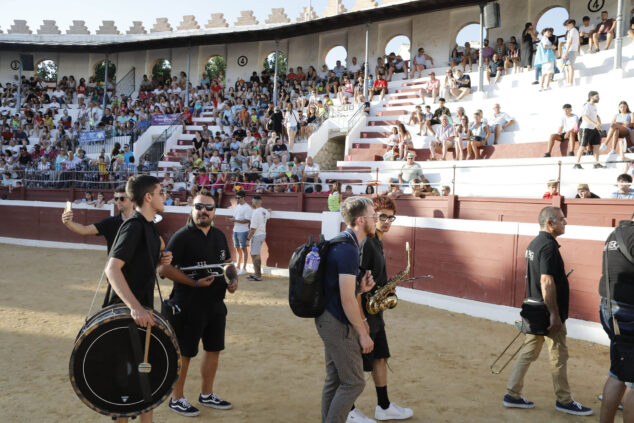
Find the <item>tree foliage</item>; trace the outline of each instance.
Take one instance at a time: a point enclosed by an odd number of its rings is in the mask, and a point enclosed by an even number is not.
[[[224,58],[220,56],[214,56],[206,63],[205,67],[205,71],[209,79],[217,78],[221,72],[226,78],[226,62]]]
[[[105,77],[105,71],[106,67],[105,64],[105,60],[96,65],[95,70],[95,82],[103,82]],[[108,60],[108,78],[115,82],[116,79],[116,65],[112,62]]]
[[[161,83],[165,83],[169,79],[171,79],[171,72],[172,68],[170,62],[164,59],[159,59],[154,65],[152,69],[152,80],[157,81]]]
[[[56,63],[51,60],[44,60],[38,64],[36,74],[40,78],[45,82],[57,82],[58,67]]]
[[[264,71],[270,75],[274,75],[275,69],[275,53],[271,53],[264,61]],[[287,66],[288,62],[287,57],[283,52],[278,52],[278,75],[285,75],[287,70]]]

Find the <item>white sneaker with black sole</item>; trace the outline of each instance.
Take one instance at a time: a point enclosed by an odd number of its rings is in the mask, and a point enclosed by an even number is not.
[[[197,416],[200,414],[200,410],[190,404],[186,398],[181,398],[177,400],[170,399],[169,405],[169,409],[181,415],[191,417]]]
[[[394,403],[390,403],[389,407],[387,409],[383,409],[382,407],[377,405],[375,412],[375,419],[380,420],[400,420],[407,419],[413,416],[413,410],[409,408],[405,408],[401,407]]]
[[[198,402],[202,405],[216,409],[227,410],[232,408],[232,404],[230,402],[223,400],[214,393],[208,395],[204,395],[200,394]]]

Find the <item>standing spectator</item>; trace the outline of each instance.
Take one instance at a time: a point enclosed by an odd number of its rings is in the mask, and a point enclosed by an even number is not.
[[[234,247],[236,250],[238,275],[243,275],[247,273],[246,269],[246,265],[248,257],[247,246],[247,238],[249,231],[249,225],[251,220],[252,212],[252,207],[245,202],[245,192],[241,190],[236,192],[236,197],[237,203],[233,217],[229,219],[234,223],[233,232],[233,239]]]
[[[611,194],[611,199],[634,199],[634,191],[630,188],[633,179],[631,175],[627,174],[622,174],[617,177],[617,181],[618,191]]]
[[[594,44],[596,47],[596,52],[600,51],[599,42],[600,41],[606,40],[605,50],[609,49],[611,43],[614,37],[616,26],[616,20],[612,18],[608,18],[608,11],[601,11],[601,23],[598,24],[592,36]]]
[[[630,367],[632,363],[623,363],[619,349],[623,341],[615,339],[615,333],[621,335],[626,339],[634,336],[631,324],[634,319],[634,291],[631,286],[634,278],[634,262],[631,257],[634,252],[634,221],[631,219],[620,222],[617,228],[608,236],[604,248],[603,257],[602,276],[599,283],[599,293],[601,297],[600,310],[601,323],[610,340],[610,367],[604,388],[600,414],[600,423],[613,423],[619,405],[623,398],[623,422],[630,423],[632,419],[634,400],[634,385],[631,379],[624,374],[624,366]]]
[[[329,211],[333,212],[337,212],[340,208],[341,194],[341,184],[337,181],[332,182],[332,187],[327,200],[328,207]]]
[[[584,105],[581,118],[580,133],[580,140],[581,146],[577,151],[576,158],[576,162],[572,169],[582,169],[580,162],[584,147],[589,147],[593,152],[595,160],[594,168],[606,168],[599,163],[599,147],[601,143],[601,131],[602,129],[601,120],[598,115],[596,105],[600,99],[599,93],[595,91],[590,91],[588,95],[588,100]]]
[[[494,133],[494,140],[493,145],[497,144],[500,134],[503,130],[507,128],[514,123],[514,119],[504,112],[501,112],[501,108],[499,104],[495,104],[493,108],[494,113],[489,122],[489,127],[490,131]]]
[[[580,37],[579,32],[575,26],[577,22],[573,19],[569,19],[564,22],[565,27],[567,28],[566,41],[563,54],[562,55],[562,60],[565,65],[566,78],[568,85],[573,85],[574,81],[574,66],[575,60],[580,48]]]
[[[543,302],[548,309],[550,322],[547,336],[527,334],[523,345],[507,383],[507,390],[503,400],[503,406],[511,408],[534,408],[535,404],[521,396],[523,381],[531,363],[537,359],[545,342],[549,351],[553,384],[557,400],[555,407],[557,411],[580,416],[591,415],[594,411],[573,400],[568,383],[567,369],[568,353],[566,342],[566,329],[565,322],[568,318],[569,302],[569,284],[556,238],[565,233],[566,221],[560,207],[546,207],[541,210],[538,220],[540,227],[539,235],[529,244],[526,253],[526,287],[528,298]]]
[[[314,321],[325,348],[326,376],[323,390],[321,410],[322,422],[345,423],[355,401],[363,391],[365,385],[362,357],[358,350],[365,354],[372,352],[374,344],[370,337],[367,323],[362,320],[363,312],[360,307],[361,301],[359,295],[370,290],[375,284],[368,269],[357,284],[360,261],[360,244],[375,233],[376,217],[372,200],[366,197],[353,196],[342,203],[342,217],[348,229],[336,237],[345,237],[346,241],[335,244],[330,249],[327,256],[322,258],[325,262],[324,295],[327,309]]]
[[[600,198],[600,197],[590,191],[588,184],[579,184],[577,187],[577,193],[575,197],[576,198],[581,198],[585,199],[592,198]]]
[[[564,112],[564,116],[563,116],[559,127],[557,133],[551,135],[548,144],[548,150],[544,155],[544,157],[551,157],[551,153],[555,141],[561,142],[566,140],[570,143],[568,145],[569,149],[568,156],[574,156],[574,148],[577,141],[577,136],[579,119],[576,115],[572,113],[572,106],[569,104],[564,104],[563,108]]]
[[[522,37],[521,54],[520,65],[522,68],[526,68],[530,70],[533,64],[534,51],[533,46],[534,42],[538,41],[538,38],[532,23],[529,22],[525,24],[525,29],[523,30]]]
[[[262,198],[259,194],[252,197],[252,208],[254,208],[250,222],[250,229],[247,238],[247,242],[251,241],[251,257],[254,268],[254,274],[247,277],[248,280],[255,281],[262,281],[261,260],[261,249],[266,237],[266,224],[271,215],[270,211],[262,207]]]
[[[542,37],[540,42],[538,45],[537,53],[535,59],[535,65],[541,65],[540,91],[550,89],[550,84],[554,70],[555,62],[556,60],[554,51],[556,48],[550,40],[553,34],[552,28],[545,28],[542,32]],[[544,82],[546,83],[544,87]]]
[[[558,191],[559,183],[559,182],[555,180],[552,180],[547,182],[548,192],[544,193],[542,198],[545,199],[551,199],[555,197],[560,195]]]

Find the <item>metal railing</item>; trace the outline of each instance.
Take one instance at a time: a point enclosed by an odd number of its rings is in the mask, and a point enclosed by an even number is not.
[[[135,91],[135,69],[133,66],[130,71],[126,73],[124,77],[117,81],[115,88],[115,94],[120,96],[124,95],[127,97],[131,96]]]
[[[122,146],[126,144],[131,144],[132,135],[125,135],[123,136],[107,136],[105,141],[99,141],[83,143],[77,145],[88,154],[99,154],[102,148],[108,153],[114,148],[115,143],[118,143]]]
[[[152,143],[146,154],[149,155],[149,161],[154,164],[162,160],[165,154],[165,148],[167,140],[169,139],[177,128],[183,126],[183,120],[173,123],[164,130],[161,134],[154,138],[153,137]]]

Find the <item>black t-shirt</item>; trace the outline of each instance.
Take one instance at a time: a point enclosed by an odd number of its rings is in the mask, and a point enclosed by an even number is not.
[[[530,243],[526,251],[526,265],[528,290],[527,297],[537,300],[543,301],[540,278],[544,274],[553,276],[556,290],[557,304],[562,323],[568,318],[569,298],[569,286],[564,267],[564,263],[559,250],[560,246],[552,235],[544,231],[540,231],[538,236]]]
[[[360,276],[364,275],[366,270],[370,270],[376,284],[372,290],[362,295],[363,310],[367,318],[371,333],[375,333],[384,327],[383,312],[374,315],[367,313],[365,306],[369,297],[375,294],[378,288],[384,286],[387,282],[387,277],[386,262],[382,242],[376,237],[367,237],[361,244],[362,255],[360,267],[361,269]]]
[[[119,259],[125,262],[122,272],[132,292],[140,303],[146,307],[153,307],[153,293],[156,274],[156,268],[159,260],[160,248],[160,237],[155,224],[148,220],[136,210],[133,215],[121,225],[120,233],[110,252],[110,257]],[[114,292],[108,304],[120,303],[118,296]]]
[[[469,75],[465,75],[467,74],[464,75],[456,80],[458,88],[471,88],[471,81]]]
[[[212,226],[206,235],[191,222],[174,233],[165,250],[172,252],[173,256],[172,265],[179,267],[187,267],[199,265],[224,263],[232,258],[225,234],[219,229]],[[203,305],[223,301],[226,293],[227,283],[224,276],[216,277],[210,286],[197,288],[174,282],[172,296],[182,302],[188,302],[188,305],[195,304]],[[199,279],[215,270],[208,271],[198,271],[198,274],[194,275],[192,279]]]
[[[195,138],[191,141],[193,141],[194,148],[197,150],[201,149],[203,146],[204,145],[206,144],[204,139],[200,138],[202,139],[199,140]]]
[[[285,144],[275,144],[271,149],[272,152],[275,153],[283,154],[283,152],[287,151],[287,148]]]
[[[607,253],[609,264],[611,295],[612,299],[616,301],[634,306],[634,264],[628,261],[626,257],[619,251],[619,246],[616,240],[615,230],[608,237],[604,251],[607,247]],[[634,257],[634,222],[630,221],[621,221],[619,225],[627,249]],[[603,297],[607,297],[605,274],[605,263],[603,263],[602,274],[599,285],[599,294]]]
[[[121,214],[109,217],[108,217],[94,224],[98,231],[97,235],[102,236],[106,239],[107,245],[107,250],[108,254],[109,254],[113,244],[118,231],[123,222]]]

